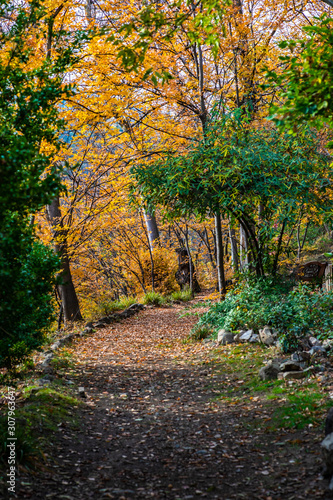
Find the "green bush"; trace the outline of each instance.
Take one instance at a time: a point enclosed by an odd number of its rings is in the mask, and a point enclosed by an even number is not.
[[[201,324],[200,325],[200,322],[195,325],[191,331],[190,335],[185,339],[185,343],[192,341],[200,341],[204,339],[205,339],[213,334],[213,329],[209,325]]]
[[[2,284],[0,292],[0,366],[11,368],[25,359],[32,350],[39,348],[43,343],[45,334],[54,319],[53,315],[54,299],[55,273],[59,268],[59,259],[50,248],[35,240],[29,228],[20,227],[18,222],[14,229],[8,224],[8,231],[5,238],[0,242],[0,279]],[[18,228],[20,232],[20,238],[14,240]],[[7,265],[11,260],[11,265],[9,270]]]
[[[205,314],[201,318],[198,324],[211,326],[216,330],[223,328],[230,330],[234,330],[246,327],[257,331],[267,325],[275,328],[279,334],[282,345],[285,351],[296,347],[299,341],[304,335],[313,331],[318,338],[325,338],[332,335],[333,311],[333,292],[325,293],[320,290],[314,290],[309,286],[300,284],[292,289],[290,284],[269,278],[244,281],[236,288],[227,294],[224,301],[215,305]]]
[[[167,301],[167,300],[164,296],[157,292],[151,291],[145,294],[143,301],[146,305],[160,306],[164,305]]]
[[[127,308],[131,305],[137,302],[137,297],[124,297],[119,297],[119,300],[112,300],[107,297],[102,297],[97,299],[95,303],[90,302],[89,307],[85,307],[85,312],[86,316],[90,319],[99,319],[104,316],[108,316],[114,312],[123,310]]]
[[[177,302],[186,302],[192,300],[193,296],[191,291],[190,288],[185,288],[185,289],[173,292],[170,297],[171,297],[171,300]]]

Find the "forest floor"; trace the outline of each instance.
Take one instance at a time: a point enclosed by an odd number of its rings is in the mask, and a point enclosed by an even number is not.
[[[17,385],[18,407],[31,404],[31,424],[35,430],[40,427],[40,440],[45,454],[34,466],[20,466],[14,498],[25,499],[125,500],[154,499],[186,500],[203,498],[214,499],[310,500],[332,498],[327,490],[328,482],[321,477],[322,465],[320,443],[324,436],[322,424],[327,410],[322,406],[320,397],[333,389],[326,380],[325,384],[312,379],[306,381],[261,383],[256,375],[264,359],[269,359],[270,351],[259,346],[248,345],[219,347],[209,342],[183,343],[200,314],[206,310],[200,296],[190,303],[161,308],[147,308],[135,316],[97,331],[91,335],[78,340],[60,352],[55,365],[56,376],[49,386],[36,390],[24,389],[32,380]],[[79,386],[84,387],[86,398],[80,400],[77,395]],[[56,426],[44,427],[54,414]],[[57,410],[60,393],[66,406]],[[2,490],[5,499],[7,489],[2,475]],[[311,413],[311,423],[307,424],[306,413]]]

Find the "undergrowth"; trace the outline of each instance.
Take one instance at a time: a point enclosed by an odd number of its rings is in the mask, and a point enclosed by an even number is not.
[[[212,363],[215,375],[218,371],[224,375],[224,381],[218,386],[214,381],[211,385],[216,393],[215,400],[228,405],[240,404],[247,407],[252,414],[257,407],[261,414],[264,407],[266,417],[259,423],[269,431],[283,429],[301,429],[309,426],[319,426],[323,425],[327,411],[331,406],[331,401],[318,383],[315,377],[310,377],[306,379],[295,381],[276,380],[262,381],[257,374],[267,358],[267,349],[259,345],[245,345],[229,346],[216,349]],[[259,422],[255,419],[250,425],[257,426]]]
[[[241,283],[233,290],[226,295],[225,300],[212,306],[210,310],[200,318],[199,325],[208,325],[216,332],[222,328],[233,331],[245,328],[257,331],[267,325],[276,329],[279,335],[281,344],[285,352],[297,348],[300,339],[306,334],[313,333],[319,338],[323,339],[332,336],[333,308],[333,292],[325,292],[300,283],[297,287],[292,288],[292,283],[271,278],[249,279]]]
[[[15,451],[17,463],[34,468],[42,461],[45,461],[44,452],[48,446],[50,434],[58,431],[59,423],[66,422],[66,426],[74,428],[78,428],[78,420],[75,415],[75,409],[83,403],[77,399],[62,392],[60,387],[58,390],[51,388],[39,388],[35,386],[28,386],[24,390],[22,394],[17,402],[15,412]],[[6,463],[8,458],[8,423],[7,414],[0,416],[0,464]]]
[[[132,296],[128,297],[123,296],[118,300],[111,300],[106,297],[102,297],[98,300],[94,302],[89,302],[89,306],[90,307],[86,306],[84,312],[88,320],[92,320],[99,319],[104,316],[108,316],[114,312],[126,309],[131,305],[137,302],[137,298]]]

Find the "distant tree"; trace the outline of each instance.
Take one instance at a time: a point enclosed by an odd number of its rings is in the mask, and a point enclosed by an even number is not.
[[[282,133],[271,127],[256,128],[233,113],[207,125],[205,137],[197,144],[189,149],[188,153],[181,156],[176,152],[150,165],[132,167],[132,172],[137,182],[137,191],[148,205],[162,205],[167,216],[171,218],[193,213],[201,218],[213,213],[221,213],[241,224],[248,238],[253,270],[258,277],[268,272],[275,275],[282,244],[282,237],[288,223],[293,222],[298,213],[297,208],[299,204],[316,207],[318,211],[332,210],[330,178],[333,172],[326,158],[318,152],[318,143],[315,136],[309,132],[298,138]]]

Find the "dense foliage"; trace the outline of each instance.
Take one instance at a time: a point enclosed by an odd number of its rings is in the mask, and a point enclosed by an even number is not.
[[[299,341],[304,335],[314,333],[319,338],[324,339],[331,334],[333,315],[332,303],[333,299],[333,292],[325,293],[320,290],[314,291],[311,287],[301,284],[294,288],[292,282],[285,282],[268,278],[264,278],[257,280],[242,281],[235,289],[228,293],[224,301],[213,306],[200,320],[199,325],[208,325],[217,330],[223,328],[229,330],[237,330],[246,328],[253,329],[256,333],[267,324],[276,329],[279,335],[282,347],[286,350],[297,347]]]
[[[281,102],[272,107],[273,119],[280,127],[291,128],[310,123],[319,128],[325,125],[333,126],[333,96],[332,92],[333,82],[333,36],[332,31],[333,19],[324,14],[320,19],[316,19],[314,25],[304,27],[303,30],[307,35],[305,39],[284,41],[279,44],[282,49],[289,49],[289,53],[280,57],[286,70],[279,74],[273,71],[268,73],[270,84],[279,89],[279,98]]]
[[[224,216],[237,221],[243,226],[248,236],[255,270],[259,276],[267,272],[275,274],[281,245],[281,230],[277,230],[278,224],[282,224],[282,234],[286,225],[296,221],[299,205],[315,207],[318,212],[330,213],[333,207],[331,199],[331,184],[329,178],[332,174],[332,169],[327,160],[320,152],[318,141],[310,131],[305,131],[303,135],[296,137],[282,133],[271,127],[256,127],[237,111],[212,122],[208,125],[202,140],[190,147],[187,154],[179,155],[176,151],[149,165],[137,165],[131,170],[138,184],[137,191],[148,206],[162,206],[169,217],[177,217],[188,214],[194,214],[204,217],[211,213],[222,212]]]
[[[0,365],[12,366],[41,344],[46,327],[50,325],[52,309],[51,295],[54,284],[54,274],[59,264],[58,260],[51,250],[35,240],[32,215],[55,196],[61,187],[60,180],[61,167],[53,163],[54,156],[60,145],[58,137],[63,122],[58,119],[57,102],[71,91],[71,87],[63,85],[62,80],[64,72],[72,62],[72,48],[59,51],[52,61],[45,55],[37,63],[34,52],[45,48],[46,38],[49,33],[50,22],[41,3],[37,1],[31,2],[28,10],[0,1],[0,17],[8,20],[6,25],[2,25],[0,33],[0,167],[0,201],[1,205],[0,226]],[[38,29],[40,46],[32,46],[31,37]]]

